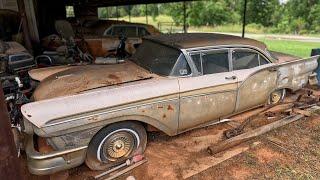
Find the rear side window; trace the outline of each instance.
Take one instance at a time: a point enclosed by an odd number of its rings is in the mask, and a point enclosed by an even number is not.
[[[209,51],[201,53],[202,60],[203,74],[211,74],[224,72],[228,72],[229,70],[229,69],[228,50],[216,50],[212,51]]]
[[[235,50],[232,52],[232,56],[233,70],[237,70],[253,68],[259,66],[259,57],[258,53],[252,51],[246,50]]]
[[[184,55],[181,53],[174,67],[172,72],[172,76],[186,76],[191,74],[191,69]]]

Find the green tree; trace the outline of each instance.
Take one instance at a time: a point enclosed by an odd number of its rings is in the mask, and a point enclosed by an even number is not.
[[[247,23],[253,23],[260,24],[267,27],[270,26],[276,25],[278,23],[274,21],[278,19],[274,17],[274,16],[280,6],[279,0],[248,0],[247,9]]]
[[[200,1],[188,2],[186,12],[187,10],[187,24],[196,26],[207,25],[214,25],[212,26],[219,25],[229,23],[234,23],[240,19],[240,15],[235,11],[234,7],[234,3],[232,4],[230,0],[211,0],[207,1]],[[172,16],[174,21],[178,24],[182,24],[184,17],[183,7],[183,3],[172,3],[166,5],[166,14]]]

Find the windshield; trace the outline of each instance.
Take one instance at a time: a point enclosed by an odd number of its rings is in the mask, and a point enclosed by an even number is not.
[[[169,76],[171,72],[173,67],[177,60],[181,52],[179,50],[166,46],[147,40],[144,40],[142,44],[139,47],[136,52],[132,57],[132,60],[140,66],[150,71],[159,75]]]

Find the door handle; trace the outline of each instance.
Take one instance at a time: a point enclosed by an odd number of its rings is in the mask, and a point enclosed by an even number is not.
[[[234,76],[228,76],[230,77],[225,77],[226,80],[234,80],[238,77]]]

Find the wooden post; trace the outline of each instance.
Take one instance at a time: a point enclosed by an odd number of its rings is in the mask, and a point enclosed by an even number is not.
[[[128,9],[129,7],[129,22],[131,22],[131,5],[129,5]]]
[[[119,20],[119,15],[118,6],[116,6],[116,9],[117,21]]]
[[[145,12],[146,20],[146,24],[148,24],[148,10],[147,6],[149,5],[145,4]]]
[[[186,10],[186,1],[183,1],[183,13],[184,11],[183,24],[184,22],[183,27],[184,33],[187,33],[187,29],[186,18],[187,15]]]
[[[24,40],[25,47],[26,47],[29,52],[33,52],[33,49],[30,36],[27,20],[26,14],[25,11],[25,5],[23,0],[17,0],[18,7],[20,16],[22,23],[22,29]]]
[[[243,23],[242,34],[242,38],[244,38],[245,34],[246,19],[247,4],[247,0],[244,0],[244,4],[243,19]]]
[[[4,96],[3,91],[1,84],[0,85],[0,158],[0,176],[4,179],[18,180],[25,179],[22,175],[21,171],[21,167],[17,156],[17,152],[14,141],[13,136],[11,129],[11,125],[6,105],[4,100]]]

